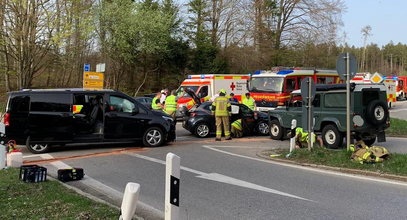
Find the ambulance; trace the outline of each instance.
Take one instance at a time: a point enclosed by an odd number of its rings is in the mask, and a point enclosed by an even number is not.
[[[390,109],[393,105],[394,108],[394,105],[397,100],[397,94],[396,89],[397,85],[397,81],[394,77],[390,76],[383,76],[379,73],[375,72],[373,75],[369,73],[357,73],[353,79],[352,78],[351,83],[360,83],[358,84],[367,83],[382,83],[386,86],[387,99],[388,106]]]
[[[191,95],[185,92],[185,88],[193,92],[201,101],[205,101],[213,99],[219,92],[220,89],[225,89],[228,96],[230,93],[234,93],[236,98],[241,102],[241,96],[248,92],[247,89],[247,81],[249,78],[249,74],[206,74],[204,75],[188,75],[187,78],[181,84],[177,91],[178,101],[177,100],[178,109],[185,107],[189,109],[193,106],[194,102],[191,102],[192,98]]]

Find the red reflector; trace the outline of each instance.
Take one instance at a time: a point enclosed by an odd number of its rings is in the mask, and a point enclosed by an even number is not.
[[[6,113],[4,116],[4,122],[5,126],[9,126],[10,124],[10,113]]]
[[[197,114],[194,112],[193,111],[190,115],[190,117],[195,117]]]

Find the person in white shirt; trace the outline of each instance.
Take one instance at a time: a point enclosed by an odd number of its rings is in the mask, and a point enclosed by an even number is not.
[[[164,104],[165,101],[167,96],[168,90],[168,89],[163,90],[165,89],[161,90],[161,94],[160,103],[163,104]]]

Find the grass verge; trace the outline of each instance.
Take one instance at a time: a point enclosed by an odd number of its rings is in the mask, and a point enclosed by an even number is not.
[[[57,181],[49,181],[37,183],[26,183],[19,180],[19,169],[8,169],[4,170],[0,170],[0,196],[1,200],[0,211],[0,219],[82,219],[118,219],[119,211],[105,204],[98,203],[82,196],[71,190],[66,188]]]
[[[407,176],[407,154],[399,154],[395,153],[390,155],[389,159],[388,159],[381,163],[363,164],[358,163],[350,160],[351,152],[347,152],[346,149],[336,150],[316,147],[309,151],[306,149],[300,149],[294,150],[288,160],[297,161],[295,162],[314,164],[329,166],[334,167],[355,169],[371,171],[381,173],[391,174],[398,175]],[[290,151],[286,150],[281,150],[276,153],[283,155],[279,158],[285,158],[284,156]],[[268,157],[272,154],[277,152],[265,151],[261,154]]]
[[[407,137],[407,121],[405,120],[393,118],[391,118],[390,121],[390,127],[385,131],[386,133],[386,135],[390,136]]]

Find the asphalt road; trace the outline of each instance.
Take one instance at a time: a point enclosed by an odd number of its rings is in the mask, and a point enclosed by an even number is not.
[[[304,167],[280,164],[257,158],[256,153],[266,149],[288,147],[288,142],[271,140],[267,137],[244,138],[239,140],[216,142],[211,138],[198,140],[183,129],[178,129],[178,141],[168,146],[144,149],[136,146],[108,145],[103,147],[79,146],[69,150],[61,148],[56,152],[44,155],[26,155],[26,160],[61,158],[60,164],[84,168],[88,179],[97,181],[122,193],[127,182],[136,182],[141,184],[140,201],[164,212],[165,158],[167,153],[172,152],[180,156],[181,162],[180,219],[385,219],[404,219],[407,215],[407,183],[397,182],[318,170]],[[406,139],[396,138],[388,138],[388,142],[382,145],[388,147],[391,152],[407,152]]]
[[[400,119],[407,120],[407,101],[397,101],[390,110],[390,116],[396,118]]]

